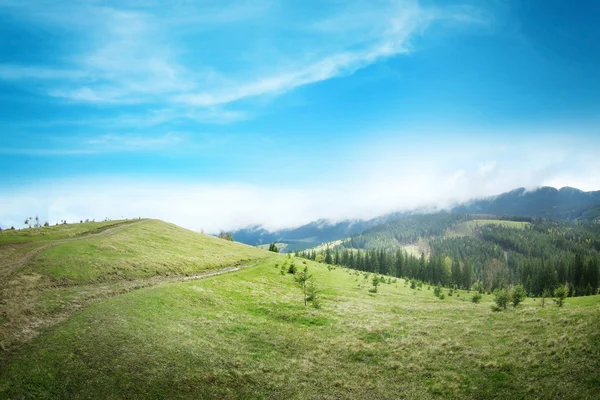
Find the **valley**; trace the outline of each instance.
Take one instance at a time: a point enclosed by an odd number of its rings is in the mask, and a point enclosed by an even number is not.
[[[477,304],[472,300],[477,290],[446,285],[438,296],[430,283],[384,272],[362,271],[310,260],[291,254],[279,254],[185,230],[157,220],[138,220],[103,226],[91,224],[48,231],[47,239],[40,239],[41,231],[25,230],[22,243],[16,244],[15,231],[0,248],[11,262],[3,264],[0,398],[332,398],[403,398],[511,398],[518,397],[578,399],[595,398],[599,384],[600,334],[600,295],[568,298],[562,308],[549,299],[527,298],[520,306],[493,313],[494,294],[483,293]],[[475,220],[457,223],[455,231],[467,234],[484,226],[499,226],[498,221]],[[302,288],[297,282],[305,268],[315,298],[304,305]],[[507,224],[505,229],[529,229],[526,224]]]

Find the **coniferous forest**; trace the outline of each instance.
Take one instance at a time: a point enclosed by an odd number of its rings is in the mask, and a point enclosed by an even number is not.
[[[557,286],[566,286],[569,296],[580,296],[597,294],[600,283],[600,224],[593,222],[574,222],[521,218],[483,219],[479,216],[440,213],[436,214],[411,216],[369,229],[336,245],[300,252],[300,256],[363,271],[413,279],[433,285],[470,289],[474,287],[486,292],[521,284],[531,297],[548,296]],[[407,246],[420,243],[421,252],[407,251]]]

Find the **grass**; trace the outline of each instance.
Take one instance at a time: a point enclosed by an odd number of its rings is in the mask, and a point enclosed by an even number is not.
[[[281,252],[287,248],[289,244],[285,243],[277,242],[275,244],[279,250]],[[271,243],[266,244],[259,245],[256,247],[266,250],[268,250]]]
[[[117,221],[94,222],[90,222],[75,224],[63,224],[37,228],[26,228],[15,230],[5,230],[0,232],[0,245],[7,244],[53,240],[72,238],[87,234],[98,233],[105,229],[115,227],[120,225],[133,223],[139,220],[115,220]]]
[[[0,249],[0,361],[43,330],[70,316],[74,312],[100,300],[140,288],[178,279],[186,276],[202,274],[225,267],[243,264],[270,255],[265,251],[254,247],[228,241],[190,231],[157,220],[143,220],[130,223],[119,222],[115,225],[82,224],[68,225],[47,235],[44,241],[38,240],[16,244],[3,244]],[[53,241],[49,237],[60,238]]]
[[[188,275],[201,271],[238,263],[265,256],[264,250],[183,229],[174,225],[158,221],[149,221],[142,224],[125,228],[116,235],[89,238],[83,241],[74,241],[58,245],[42,252],[32,263],[32,268],[35,273],[46,276],[55,281],[61,282],[76,283],[150,277],[156,275]]]
[[[446,234],[446,237],[466,236],[473,236],[478,227],[486,225],[493,225],[502,226],[506,228],[519,229],[524,229],[530,225],[530,222],[514,221],[497,220],[481,219],[476,219],[460,223],[451,229],[450,228]]]
[[[550,304],[541,309],[539,302],[528,298],[521,307],[503,312],[490,312],[491,296],[484,295],[481,304],[473,304],[467,291],[456,291],[444,300],[434,297],[432,289],[412,290],[400,280],[390,284],[381,284],[377,294],[367,292],[372,280],[357,272],[273,254],[254,267],[229,274],[196,281],[168,284],[141,289],[95,303],[33,340],[0,369],[0,398],[272,398],[276,399],[335,398],[534,398],[597,399],[600,381],[600,296],[568,299],[563,309]],[[301,291],[290,275],[279,271],[293,261],[301,267],[306,262],[320,289],[322,309],[304,308]]]
[[[323,252],[327,250],[327,248],[332,249],[337,246],[341,245],[345,242],[351,240],[348,238],[344,238],[346,239],[342,239],[324,243],[322,243],[307,250],[311,251],[322,252]]]

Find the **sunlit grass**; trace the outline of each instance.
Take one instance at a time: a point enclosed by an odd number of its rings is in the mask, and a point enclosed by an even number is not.
[[[460,290],[440,301],[427,286],[412,291],[402,280],[381,285],[377,293],[368,293],[372,279],[354,271],[306,262],[321,291],[322,309],[304,308],[301,291],[290,274],[281,274],[281,265],[293,262],[284,255],[274,256],[255,267],[219,277],[141,289],[92,305],[33,342],[2,371],[0,391],[5,397],[78,398],[380,398],[596,398],[600,380],[600,296],[569,300],[561,310],[549,301],[543,309],[538,300],[528,299],[521,307],[503,312],[491,312],[491,296],[484,296],[481,304],[472,304],[469,293]],[[293,261],[303,268],[303,260]]]

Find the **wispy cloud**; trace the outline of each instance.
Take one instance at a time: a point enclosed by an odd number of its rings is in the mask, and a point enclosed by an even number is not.
[[[139,152],[172,149],[179,145],[185,143],[187,139],[185,135],[170,132],[163,135],[152,136],[148,135],[138,135],[106,134],[94,137],[82,138],[73,137],[65,139],[61,138],[60,143],[68,142],[70,146],[48,146],[41,148],[32,148],[22,147],[16,148],[0,147],[0,154],[19,155],[48,156],[83,155],[124,152]]]
[[[88,75],[82,70],[64,70],[52,68],[36,67],[8,64],[0,64],[0,79],[7,80],[21,80],[25,79],[36,80],[73,80],[82,78]]]
[[[28,19],[34,23],[58,26],[72,36],[80,36],[83,44],[60,56],[55,64],[61,66],[10,64],[0,65],[0,80],[44,80],[39,89],[47,95],[75,103],[160,105],[167,110],[178,110],[175,117],[212,122],[236,122],[245,111],[226,110],[232,103],[261,96],[275,96],[302,86],[350,74],[380,60],[409,52],[411,38],[423,32],[431,22],[441,19],[469,20],[469,11],[441,13],[439,9],[426,8],[411,0],[385,0],[372,4],[338,4],[328,8],[327,17],[305,17],[302,22],[290,17],[295,14],[293,8],[273,7],[271,2],[232,1],[222,5],[206,4],[202,6],[186,4],[163,7],[147,6],[135,1],[126,2],[119,6],[94,6],[89,3],[73,4],[67,2],[57,3],[53,10],[40,10],[34,2],[2,3],[0,7],[13,12],[15,18]],[[247,55],[264,53],[264,44],[259,35],[253,36],[261,22],[269,28],[271,57],[256,57]],[[215,37],[225,38],[237,32],[239,39],[221,42],[218,49],[211,43]],[[290,35],[296,38],[292,42],[282,39]],[[72,21],[73,14],[77,14],[79,22]]]
[[[573,186],[585,190],[600,190],[600,164],[597,158],[598,145],[590,141],[573,144],[573,136],[547,139],[543,144],[533,140],[481,142],[457,141],[451,144],[441,142],[427,147],[427,152],[405,147],[403,158],[398,158],[397,151],[382,152],[378,146],[363,149],[368,155],[377,154],[366,161],[340,167],[339,175],[325,184],[312,178],[310,182],[280,183],[276,186],[233,183],[210,184],[189,180],[127,179],[119,177],[104,180],[89,178],[55,181],[46,186],[37,182],[35,187],[16,188],[0,194],[0,226],[19,224],[27,214],[37,213],[51,221],[66,219],[73,221],[90,218],[151,216],[173,222],[192,229],[215,232],[221,229],[233,229],[260,223],[271,229],[296,226],[321,218],[340,220],[347,218],[369,218],[396,210],[408,210],[423,206],[443,208],[476,197],[493,195],[521,186],[532,188],[542,185]]]

